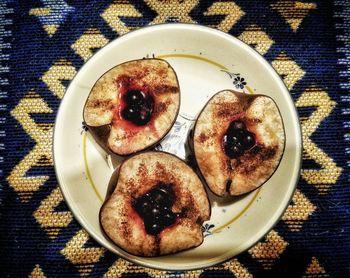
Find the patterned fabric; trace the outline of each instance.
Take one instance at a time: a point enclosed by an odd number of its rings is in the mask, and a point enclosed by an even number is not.
[[[350,277],[349,199],[350,135],[350,2],[346,0],[325,1],[289,0],[252,1],[146,0],[142,1],[130,0],[112,1],[52,0],[18,1],[5,0],[0,3],[0,161],[1,246],[0,277],[77,277],[81,276],[100,277],[140,276],[161,277],[208,277],[212,276],[231,277],[273,276],[284,277]],[[303,163],[300,182],[290,205],[280,221],[264,239],[246,252],[231,260],[211,268],[185,272],[170,272],[144,268],[121,259],[93,241],[73,217],[62,197],[54,172],[52,153],[52,135],[55,116],[67,84],[95,50],[123,34],[146,25],[165,22],[191,22],[213,27],[229,33],[251,45],[266,58],[283,78],[291,93],[300,114],[304,142]]]

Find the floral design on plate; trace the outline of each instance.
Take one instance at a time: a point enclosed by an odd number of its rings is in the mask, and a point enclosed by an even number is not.
[[[225,70],[221,70],[229,75],[232,80],[233,78],[233,83],[236,89],[243,89],[247,84],[247,83],[244,78],[240,76],[240,73],[233,73]]]
[[[204,237],[212,235],[214,233],[210,230],[216,226],[213,224],[209,224],[207,223],[202,226],[202,230],[204,235]]]

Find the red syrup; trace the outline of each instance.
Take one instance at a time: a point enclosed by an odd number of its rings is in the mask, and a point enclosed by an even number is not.
[[[126,119],[123,115],[123,111],[128,108],[128,104],[126,101],[126,95],[133,91],[138,91],[142,93],[146,98],[151,100],[152,104],[151,112],[154,110],[154,98],[148,86],[139,82],[131,77],[126,75],[122,75],[116,79],[117,95],[118,93],[119,105],[113,111],[113,125],[121,128],[127,132],[127,136],[131,136],[147,128],[152,132],[156,132],[153,115],[151,114],[149,120],[144,124],[137,124],[130,120]]]

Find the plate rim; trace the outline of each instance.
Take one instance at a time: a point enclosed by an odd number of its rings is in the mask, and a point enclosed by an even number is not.
[[[128,255],[125,255],[120,252],[116,252],[113,248],[106,246],[99,236],[94,233],[83,221],[85,218],[78,214],[73,210],[72,205],[68,200],[69,192],[65,190],[57,168],[55,149],[55,145],[56,130],[60,114],[63,113],[61,107],[67,95],[66,93],[78,75],[87,63],[92,63],[94,59],[98,59],[102,52],[111,47],[122,39],[129,37],[136,36],[152,29],[155,31],[170,28],[187,30],[208,32],[215,35],[219,35],[229,40],[234,41],[241,47],[245,49],[255,56],[257,60],[267,68],[275,81],[278,81],[279,85],[286,93],[290,92],[278,73],[266,59],[255,49],[238,38],[226,32],[210,27],[195,23],[161,23],[159,24],[147,25],[118,36],[110,41],[96,52],[88,59],[81,66],[70,81],[61,100],[56,114],[52,136],[52,145],[51,149],[52,153],[54,169],[58,184],[64,200],[75,219],[86,232],[99,244],[114,254],[132,263],[135,263],[141,266],[166,271],[185,271],[198,270],[218,264],[222,264],[245,252],[268,234],[281,219],[292,199],[295,193],[300,177],[302,166],[302,158],[303,140],[300,119],[295,103],[291,96],[287,98],[293,115],[297,120],[295,123],[297,133],[294,137],[298,140],[294,144],[298,153],[299,160],[297,160],[293,163],[297,163],[297,169],[292,176],[293,180],[293,186],[289,186],[287,191],[289,194],[284,194],[289,197],[282,198],[281,205],[275,211],[272,217],[273,221],[267,221],[263,227],[265,232],[251,242],[236,255],[227,255],[227,252],[214,258],[210,259],[210,263],[198,263],[194,266],[186,267],[168,267],[158,266],[151,262],[140,261],[139,258],[148,259],[147,257],[137,256],[128,253],[120,247],[119,248]],[[172,263],[163,263],[168,266]]]

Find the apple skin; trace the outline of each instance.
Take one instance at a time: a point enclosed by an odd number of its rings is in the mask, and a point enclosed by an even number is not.
[[[200,172],[206,183],[212,192],[219,196],[237,196],[248,193],[264,184],[272,175],[276,170],[279,164],[283,154],[285,146],[285,134],[284,127],[281,115],[277,106],[273,99],[265,95],[253,95],[236,92],[232,90],[223,90],[214,95],[207,103],[199,115],[195,124],[193,135],[193,147],[195,159]],[[230,123],[237,120],[244,121],[248,131],[254,133],[256,138],[256,145],[237,158],[230,158],[225,152],[223,146],[223,137],[229,128]]]
[[[198,246],[203,243],[202,223],[210,218],[211,210],[206,190],[197,174],[182,160],[171,154],[158,151],[147,151],[129,157],[115,170],[110,180],[108,187],[106,199],[100,210],[100,225],[106,236],[113,242],[124,250],[135,255],[149,257],[164,255],[174,253]],[[146,232],[143,220],[133,207],[133,201],[156,187],[159,181],[168,184],[172,184],[176,198],[171,210],[180,215],[174,224],[164,229],[157,235],[151,235]]]
[[[85,104],[83,114],[84,124],[97,142],[103,149],[109,153],[123,156],[127,156],[146,149],[150,148],[158,143],[170,130],[177,117],[180,106],[180,89],[176,73],[169,63],[164,60],[158,59],[140,59],[126,62],[110,69],[99,78],[94,85],[89,95]],[[138,90],[143,91],[152,98],[154,103],[150,121],[146,124],[142,125],[136,125],[122,117],[122,108],[126,106],[123,97],[128,90]]]

